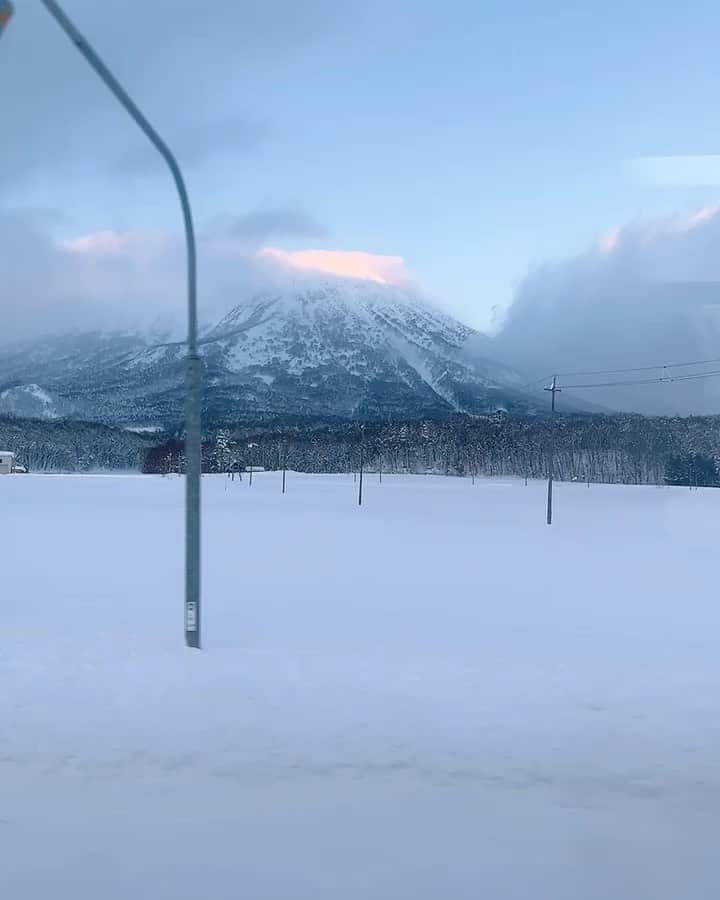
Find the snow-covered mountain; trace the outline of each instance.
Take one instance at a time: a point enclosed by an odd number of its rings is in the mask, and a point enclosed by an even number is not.
[[[70,405],[51,395],[37,384],[23,384],[6,388],[0,391],[0,411],[9,415],[20,418],[49,419],[58,419],[72,412]]]
[[[512,370],[487,358],[492,341],[426,303],[413,292],[363,281],[337,281],[320,286],[257,294],[240,303],[218,322],[203,331],[201,341],[206,370],[205,398],[206,416],[213,423],[252,421],[436,416],[458,411],[476,414],[502,409],[531,413],[538,400],[522,392],[523,378]],[[183,419],[184,344],[137,333],[93,332],[50,339],[0,352],[0,412],[31,416],[71,416],[134,426],[175,424]]]

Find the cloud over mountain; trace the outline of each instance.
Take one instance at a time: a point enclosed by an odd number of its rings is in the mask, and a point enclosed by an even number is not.
[[[0,214],[0,278],[4,287],[0,301],[5,321],[0,343],[64,331],[85,331],[97,328],[126,329],[154,327],[180,334],[183,327],[185,307],[185,248],[182,236],[158,231],[128,231],[104,230],[60,240],[52,239],[41,217],[27,214]],[[242,297],[258,290],[283,289],[293,284],[309,284],[330,278],[358,278],[384,284],[407,284],[410,280],[401,258],[348,250],[308,250],[290,251],[261,246],[257,238],[294,231],[297,237],[321,228],[311,218],[287,209],[241,217],[201,235],[198,244],[200,313],[202,322],[218,319]]]
[[[521,284],[497,340],[497,356],[537,377],[546,373],[648,366],[700,359],[720,357],[720,205],[708,205],[690,213],[630,224],[606,233],[596,245],[578,257],[537,267]],[[609,406],[655,412],[720,411],[720,386],[708,379],[707,383],[616,388],[591,397]]]

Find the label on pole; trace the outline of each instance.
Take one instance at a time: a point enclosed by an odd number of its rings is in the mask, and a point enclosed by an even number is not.
[[[2,32],[9,21],[14,11],[14,7],[10,0],[0,0],[0,33]]]
[[[188,601],[186,604],[186,632],[195,632],[197,629],[197,612],[196,603],[192,601]]]

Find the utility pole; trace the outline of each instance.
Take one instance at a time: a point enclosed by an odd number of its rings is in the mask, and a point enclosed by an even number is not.
[[[258,445],[255,443],[249,443],[248,446],[250,463],[249,470],[249,486],[252,486],[253,479],[254,459],[253,449]]]
[[[551,386],[543,389],[551,393],[551,414],[550,435],[548,455],[548,476],[547,499],[547,524],[552,525],[552,504],[554,469],[555,441],[555,428],[554,424],[555,418],[556,394],[562,390],[557,387],[557,378],[554,374]]]
[[[364,457],[364,425],[360,425],[360,449],[359,472],[358,506],[362,506],[363,492],[363,479]]]
[[[287,443],[284,443],[283,449],[282,470],[282,493],[285,494],[286,490],[286,481],[287,459]]]
[[[378,443],[379,474],[379,484],[382,485],[383,479],[383,464],[384,460],[385,434],[384,428],[381,427],[379,434]],[[390,422],[389,415],[388,418],[387,427],[389,427]]]

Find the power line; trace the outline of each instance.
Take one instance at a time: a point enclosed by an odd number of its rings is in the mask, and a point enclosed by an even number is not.
[[[720,363],[720,359],[711,359],[688,362],[684,362],[675,364],[668,364],[662,368],[674,368],[689,367],[697,365],[701,365],[712,364]]]
[[[670,378],[655,378],[651,379],[641,379],[618,381],[598,382],[586,384],[580,384],[562,385],[566,389],[577,389],[626,386],[645,384],[655,384],[670,381]]]
[[[665,368],[669,367],[660,365],[658,366],[651,366],[628,368],[608,370],[587,371],[564,373],[558,373],[558,377],[584,377],[619,374],[659,370]]]
[[[700,379],[710,377],[715,377],[720,375],[720,371],[711,371],[713,372],[701,373],[695,373],[690,375],[682,376],[676,376],[671,379],[673,381],[680,381]]]
[[[709,359],[683,362],[671,364],[662,364],[650,366],[623,368],[619,369],[569,372],[557,373],[557,377],[584,377],[652,371],[681,368],[704,365],[715,364],[720,364],[720,358]]]
[[[584,389],[608,387],[615,387],[652,384],[663,384],[701,379],[720,376],[720,370],[716,371],[701,373],[693,373],[688,375],[666,376],[650,379],[640,379],[620,381],[600,382],[581,384],[562,385],[566,389]]]

